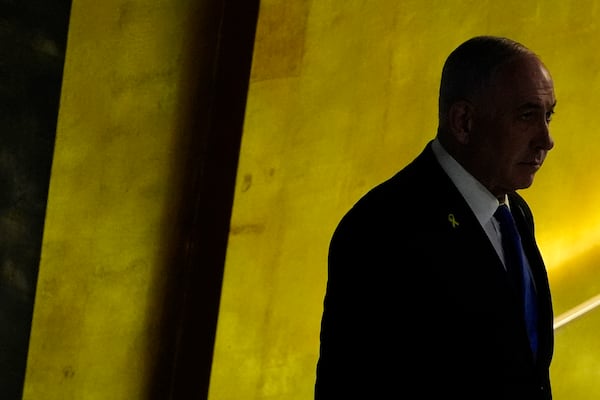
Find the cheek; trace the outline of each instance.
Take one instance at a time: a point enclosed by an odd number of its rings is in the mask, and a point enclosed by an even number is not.
[[[495,140],[489,141],[487,146],[483,150],[479,158],[490,167],[491,173],[497,176],[508,175],[512,175],[513,171],[512,170],[513,166],[516,165],[521,158],[522,151],[522,145],[520,141],[510,141],[506,137]]]
[[[518,158],[522,154],[527,151],[531,138],[531,134],[530,130],[518,123],[512,124],[504,123],[506,124],[498,124],[498,125],[490,139],[492,143],[492,147],[506,159]]]

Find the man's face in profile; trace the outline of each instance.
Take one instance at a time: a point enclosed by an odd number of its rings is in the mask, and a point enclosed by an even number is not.
[[[556,102],[552,78],[540,60],[535,55],[523,55],[500,67],[493,76],[489,91],[483,93],[475,108],[472,131],[468,143],[469,150],[480,172],[478,178],[493,194],[500,195],[519,189],[527,188],[532,184],[536,172],[540,169],[548,152],[554,144],[549,132],[549,125]]]

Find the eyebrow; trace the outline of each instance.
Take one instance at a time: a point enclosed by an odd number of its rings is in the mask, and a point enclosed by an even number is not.
[[[540,103],[532,102],[528,102],[518,107],[519,110],[528,109],[539,109],[543,108],[543,105]],[[553,110],[556,106],[557,102],[556,99],[552,105],[551,105],[550,109],[552,109]]]

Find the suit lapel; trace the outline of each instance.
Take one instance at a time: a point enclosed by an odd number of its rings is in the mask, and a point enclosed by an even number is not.
[[[456,237],[460,240],[456,243],[463,243],[466,252],[476,249],[486,254],[486,259],[499,271],[504,272],[504,266],[495,248],[467,202],[435,158],[430,144],[422,154],[422,167],[426,169],[430,177],[428,185],[430,191],[428,195],[438,203],[435,208],[438,213],[436,217],[440,224],[440,229],[449,237]]]

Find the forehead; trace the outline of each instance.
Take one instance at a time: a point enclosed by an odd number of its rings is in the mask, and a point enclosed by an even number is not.
[[[549,72],[541,61],[535,55],[524,55],[516,58],[498,68],[491,81],[491,88],[496,99],[513,102],[513,103],[528,102],[541,103],[549,106],[555,103],[553,80]]]

